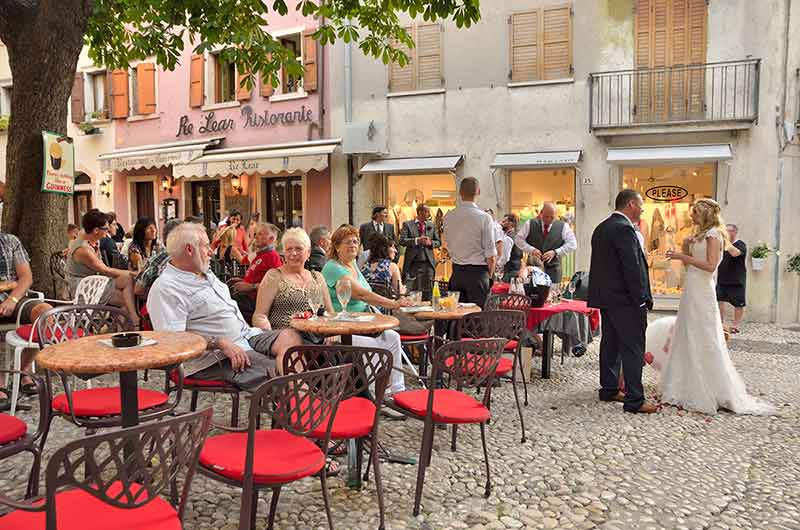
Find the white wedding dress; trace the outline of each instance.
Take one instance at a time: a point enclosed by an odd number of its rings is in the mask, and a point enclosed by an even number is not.
[[[716,269],[712,274],[689,264],[684,277],[684,285],[673,333],[665,363],[661,371],[660,390],[662,401],[689,410],[714,415],[721,407],[739,414],[768,414],[776,412],[774,407],[749,395],[743,381],[731,361],[724,335],[716,298]],[[696,256],[707,256],[707,238],[723,239],[718,230],[712,229],[707,233],[706,238],[691,245],[691,255]]]

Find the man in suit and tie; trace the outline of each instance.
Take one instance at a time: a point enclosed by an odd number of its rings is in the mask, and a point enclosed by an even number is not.
[[[413,285],[414,290],[422,291],[424,300],[430,300],[432,292],[432,283],[435,277],[436,259],[432,250],[441,246],[439,236],[433,224],[429,219],[430,215],[430,208],[424,204],[419,204],[416,210],[417,218],[404,223],[400,235],[399,244],[406,247],[402,275],[404,279],[414,278]]]
[[[563,256],[576,250],[577,246],[576,237],[569,224],[556,218],[556,208],[553,202],[545,202],[538,217],[527,222],[515,237],[514,241],[520,249],[541,259],[545,266],[545,271],[550,277],[553,283],[560,283],[562,279],[562,273],[561,260]]]
[[[372,208],[372,220],[361,225],[359,229],[359,236],[362,247],[366,249],[368,245],[370,236],[374,233],[381,233],[390,240],[393,244],[397,243],[394,225],[388,222],[388,208],[384,205],[379,205]]]
[[[643,202],[641,195],[634,190],[624,189],[617,195],[614,212],[594,230],[591,242],[592,247],[588,301],[589,307],[599,308],[601,312],[602,332],[600,350],[600,401],[624,401],[624,411],[634,413],[657,413],[657,406],[645,400],[644,391],[641,379],[644,361],[645,337],[648,310],[652,309],[653,301],[650,289],[647,261],[635,228],[639,221],[642,212]],[[619,391],[619,377],[620,363],[623,370],[625,389],[624,394]]]

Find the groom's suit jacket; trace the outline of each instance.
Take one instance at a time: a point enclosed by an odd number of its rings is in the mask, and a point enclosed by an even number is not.
[[[591,243],[592,248],[588,300],[588,306],[602,309],[626,306],[638,307],[643,306],[652,309],[653,301],[650,289],[647,261],[633,226],[626,216],[615,212],[598,225],[593,233]]]

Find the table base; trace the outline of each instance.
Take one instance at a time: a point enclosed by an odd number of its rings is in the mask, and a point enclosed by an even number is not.
[[[551,378],[551,370],[552,358],[554,343],[554,332],[545,330],[542,334],[543,343],[541,377],[543,379],[547,379]]]

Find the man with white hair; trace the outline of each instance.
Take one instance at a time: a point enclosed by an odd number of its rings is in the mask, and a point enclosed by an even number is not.
[[[577,247],[577,243],[575,235],[569,224],[556,218],[556,205],[552,202],[545,202],[538,217],[528,221],[517,234],[514,240],[517,246],[523,251],[541,259],[545,266],[545,271],[554,283],[560,283],[562,279],[561,258],[565,255],[575,251]]]
[[[184,223],[174,229],[167,238],[167,251],[170,257],[169,263],[151,288],[146,302],[155,331],[190,331],[204,336],[208,342],[207,350],[200,356],[183,364],[185,375],[196,379],[222,380],[244,390],[252,391],[275,374],[275,366],[282,366],[282,357],[290,347],[302,344],[301,338],[294,330],[266,331],[250,327],[243,317],[227,286],[210,271],[211,246],[204,227],[194,223]]]

